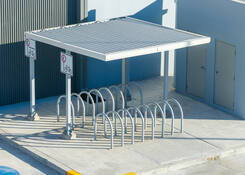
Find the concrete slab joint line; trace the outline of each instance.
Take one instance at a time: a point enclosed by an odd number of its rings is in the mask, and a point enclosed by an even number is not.
[[[73,170],[68,170],[70,171],[67,171],[66,175],[84,175],[82,174],[81,174]]]

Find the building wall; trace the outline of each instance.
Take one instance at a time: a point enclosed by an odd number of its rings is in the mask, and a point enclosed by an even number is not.
[[[88,21],[108,19],[123,16],[131,16],[140,19],[159,24],[162,24],[162,16],[166,15],[165,22],[164,24],[170,26],[174,23],[175,19],[176,18],[172,19],[172,14],[175,14],[175,1],[171,0],[150,0],[146,1],[138,0],[106,0],[102,1],[98,0],[89,0],[88,3]],[[107,86],[111,84],[119,84],[121,81],[121,60],[114,61],[110,62],[104,62],[93,59],[87,59],[87,87],[92,88],[104,86]],[[161,55],[159,52],[158,54],[154,54],[136,57],[129,59],[129,77],[131,81],[136,80],[140,80],[161,75]],[[171,69],[173,73],[173,69]]]
[[[176,28],[176,9],[177,7],[176,0],[164,0],[163,3],[163,12],[162,21],[162,25],[165,26],[173,28]],[[175,71],[175,51],[173,50],[171,51],[169,51],[169,77],[170,81],[169,83],[174,87],[175,85],[170,83],[174,83]],[[164,76],[164,54],[162,54],[161,59],[161,76]]]
[[[74,22],[74,10],[75,6],[74,1],[62,0],[0,0],[0,105],[4,105],[24,101],[29,99],[29,65],[28,58],[24,57],[24,32],[39,29],[50,27],[66,25],[66,24]],[[64,93],[64,76],[60,74],[59,67],[59,57],[60,49],[42,44],[37,42],[36,81],[36,92],[38,98],[50,96]]]
[[[83,20],[78,17],[80,8],[79,1],[61,0],[0,0],[0,83],[0,105],[5,105],[19,102],[29,100],[29,65],[28,58],[24,58],[24,32],[39,29],[65,25]],[[129,15],[136,18],[160,24],[164,18],[164,25],[173,27],[175,23],[175,18],[171,20],[175,14],[175,1],[171,0],[151,0],[147,1],[137,0],[133,1],[127,0],[107,0],[103,1],[95,0],[82,0],[80,1],[88,3],[88,20],[99,20]],[[36,94],[38,98],[57,95],[64,93],[64,75],[60,74],[59,62],[58,58],[61,50],[57,48],[40,43],[37,43],[36,80]],[[73,90],[78,91],[85,87],[92,88],[113,84],[117,84],[121,82],[121,61],[117,61],[105,63],[94,59],[79,59],[82,57],[74,54],[74,61],[80,62],[74,66]],[[161,61],[161,53],[132,58],[130,60],[130,80],[140,80],[160,75],[162,66]]]
[[[245,42],[245,25],[244,21],[245,15],[245,4],[236,2],[235,0],[221,0],[217,1],[209,0],[184,0],[186,1],[179,0],[177,6],[178,7],[177,14],[177,27],[184,30],[188,30],[194,32],[209,36],[212,38],[212,42],[207,46],[207,58],[206,91],[206,96],[204,100],[206,103],[241,117],[245,118],[245,91],[244,93],[245,85],[245,79],[244,81],[245,73],[244,67],[245,63],[245,48],[244,50]],[[214,79],[215,57],[215,39],[224,41],[232,44],[236,46],[236,50],[237,52],[236,56],[235,75],[235,84],[234,111],[229,111],[214,105]],[[183,49],[176,52],[176,91],[186,94],[186,49]]]

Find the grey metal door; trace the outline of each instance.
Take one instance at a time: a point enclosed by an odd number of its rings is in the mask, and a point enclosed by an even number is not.
[[[232,110],[234,109],[234,92],[235,72],[235,63],[236,51],[236,47],[230,44],[220,41],[216,40],[216,54],[215,75],[215,90],[214,103]]]
[[[188,48],[187,59],[187,92],[191,94],[192,95],[202,98],[206,97],[205,96],[206,75],[206,46],[202,46],[204,45],[200,46],[197,46]]]

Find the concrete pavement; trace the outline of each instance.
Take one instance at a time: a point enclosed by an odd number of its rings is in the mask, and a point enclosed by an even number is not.
[[[179,170],[177,170],[170,172],[162,174],[154,174],[157,175],[245,175],[245,154],[238,154],[238,155],[227,157],[220,159],[211,161],[207,161],[207,162],[202,164],[186,168]]]
[[[20,151],[12,146],[11,147],[8,143],[7,145],[4,140],[0,139],[0,166],[7,166],[17,170],[20,174],[27,175],[43,175],[47,174],[52,175],[59,175],[58,173],[53,170],[42,164],[38,161]]]
[[[126,143],[124,147],[120,147],[120,137],[115,137],[115,148],[109,151],[109,140],[103,138],[101,127],[99,135],[98,141],[93,141],[93,128],[89,125],[89,121],[84,129],[78,129],[78,138],[75,140],[63,140],[60,137],[65,125],[63,116],[61,123],[56,122],[56,101],[57,97],[42,99],[37,102],[38,110],[41,120],[39,121],[32,121],[24,120],[28,111],[28,103],[24,103],[2,107],[0,109],[0,134],[6,139],[17,146],[25,152],[49,166],[64,174],[69,170],[73,169],[82,174],[87,175],[95,175],[99,174],[116,175],[132,172],[139,174],[151,174],[162,173],[173,170],[180,169],[190,166],[203,163],[209,160],[215,159],[241,153],[245,151],[245,121],[234,117],[177,93],[171,91],[170,96],[174,97],[179,100],[183,107],[185,117],[184,128],[185,132],[183,134],[179,133],[180,124],[177,118],[175,124],[176,132],[172,137],[169,133],[170,119],[167,120],[166,136],[164,139],[160,138],[160,128],[161,118],[158,119],[156,131],[156,139],[152,141],[150,135],[150,128],[147,129],[145,143],[140,143],[140,129],[136,134],[136,143],[131,146],[129,134],[125,139]],[[163,92],[161,78],[154,79],[138,82],[142,87],[145,103],[160,99]]]

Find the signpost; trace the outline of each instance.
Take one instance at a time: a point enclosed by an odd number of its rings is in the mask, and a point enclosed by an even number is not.
[[[36,41],[32,40],[28,38],[26,38],[25,41],[25,56],[33,59],[36,60]]]
[[[76,138],[76,135],[73,131],[72,133],[72,129],[71,124],[72,126],[71,117],[71,76],[73,76],[73,58],[69,51],[66,51],[66,53],[62,52],[61,51],[60,60],[60,66],[61,73],[66,74],[66,129],[64,133],[63,137],[67,139],[72,139]]]
[[[35,105],[35,69],[36,51],[36,41],[32,40],[28,38],[26,38],[25,41],[25,56],[29,58],[30,74],[30,112],[28,116],[28,119],[31,120],[38,120],[40,119],[37,113],[36,114]]]

